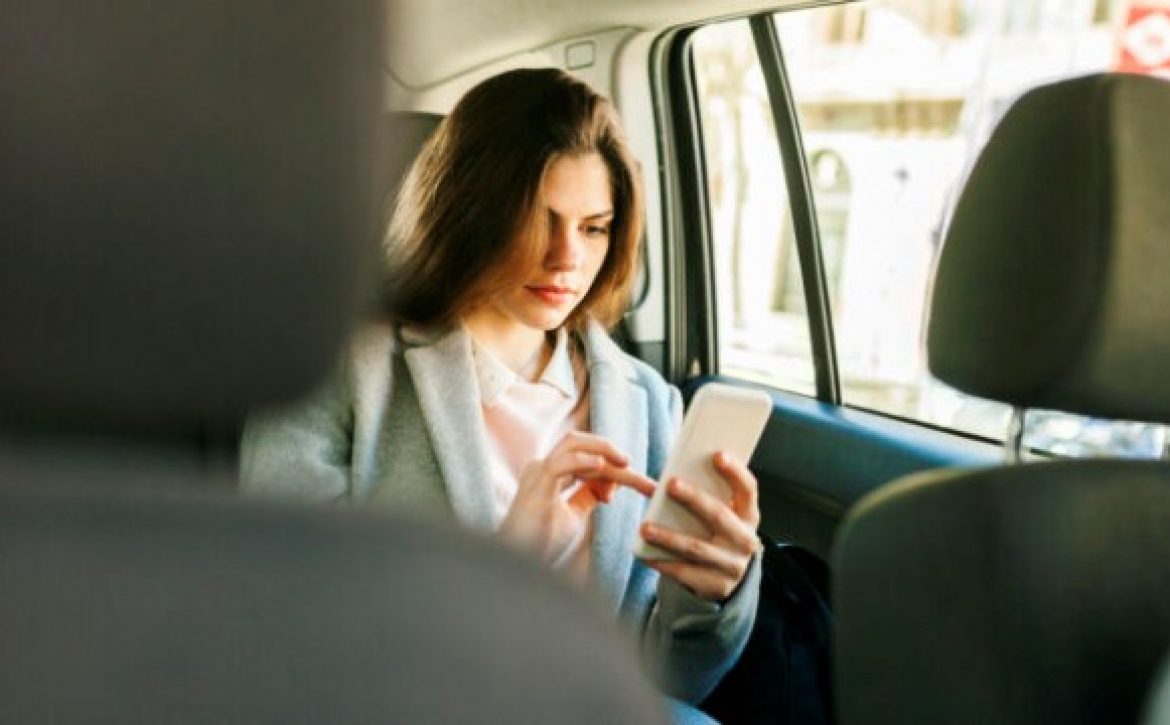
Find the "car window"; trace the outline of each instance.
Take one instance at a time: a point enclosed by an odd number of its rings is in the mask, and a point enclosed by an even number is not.
[[[815,394],[814,368],[801,279],[786,188],[770,103],[747,19],[705,27],[695,34],[692,47],[705,155],[716,289],[721,372],[765,383],[807,395]]]
[[[1149,61],[1148,35],[1122,0],[985,3],[962,0],[872,0],[866,3],[782,12],[773,17],[802,134],[833,321],[842,399],[848,405],[1003,441],[1012,411],[1007,406],[963,394],[932,378],[926,368],[923,335],[931,275],[948,214],[967,171],[1005,108],[1027,89],[1057,79],[1133,65],[1135,53]],[[801,281],[769,105],[747,21],[735,21],[701,29],[694,38],[694,58],[708,163],[718,288],[720,372],[811,394],[813,374]],[[1162,456],[1169,440],[1163,426],[1094,420],[1048,411],[1027,412],[1024,446],[1060,455]]]

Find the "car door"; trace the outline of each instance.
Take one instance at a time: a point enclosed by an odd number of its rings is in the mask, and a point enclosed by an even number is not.
[[[689,394],[712,379],[766,389],[773,399],[773,413],[751,465],[759,480],[763,530],[828,555],[837,525],[848,506],[886,482],[929,467],[989,465],[1003,460],[1003,442],[1014,425],[1032,455],[1112,453],[1139,456],[1161,456],[1167,435],[1158,425],[1095,422],[1046,411],[1019,412],[962,394],[932,379],[924,363],[923,336],[934,260],[945,233],[946,214],[964,175],[1002,109],[1019,93],[1045,80],[1108,69],[1115,60],[1121,2],[1070,3],[1059,15],[1041,12],[1043,3],[873,2],[797,9],[675,29],[658,38],[652,65],[662,157],[666,331],[660,367]]]

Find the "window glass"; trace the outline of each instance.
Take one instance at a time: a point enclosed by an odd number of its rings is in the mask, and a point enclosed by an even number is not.
[[[1119,0],[1016,0],[990,3],[977,0],[872,0],[864,4],[778,13],[775,21],[797,105],[817,209],[834,321],[845,403],[1003,440],[1011,413],[1005,405],[966,396],[930,378],[925,367],[923,337],[928,285],[944,222],[966,173],[1002,112],[1019,94],[1041,83],[1116,67],[1126,2]],[[1166,429],[1148,424],[1099,421],[1048,411],[1029,411],[1025,426],[1025,446],[1062,455],[1160,456],[1166,447]]]
[[[964,395],[931,378],[926,370],[923,343],[927,290],[944,222],[963,178],[1002,112],[1022,91],[1056,79],[1118,67],[1130,14],[1125,0],[1017,0],[989,3],[978,0],[872,0],[866,3],[777,13],[776,25],[796,99],[816,209],[846,404],[1000,440],[1006,435],[1010,411],[1001,404]],[[805,301],[782,168],[767,92],[746,19],[703,27],[692,39],[711,211],[717,298],[720,372],[811,395],[815,389]],[[1163,426],[1087,419],[1051,411],[1028,411],[1024,444],[1057,455],[1113,455],[1155,457],[1165,453],[1169,439]]]
[[[816,390],[804,298],[789,209],[789,204],[768,95],[748,23],[742,20],[709,26],[694,33],[692,47],[704,147],[713,242],[720,372],[812,396]],[[825,159],[826,179],[833,173],[832,159]]]

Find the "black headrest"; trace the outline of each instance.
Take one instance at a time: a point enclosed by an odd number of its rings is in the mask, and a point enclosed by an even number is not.
[[[387,186],[387,196],[391,204],[412,164],[424,145],[444,119],[442,115],[426,112],[396,111],[385,114],[384,122],[385,136],[394,142],[385,156],[386,162],[383,170]]]
[[[424,146],[443,120],[442,115],[425,112],[407,111],[394,111],[385,114],[383,124],[383,136],[391,141],[387,146],[379,171],[383,202],[383,231],[388,227],[395,209],[399,192],[412,165]],[[374,299],[373,317],[381,317],[388,310],[393,308],[395,299],[393,275],[388,267],[380,266],[383,273],[383,284],[378,297]]]
[[[973,470],[929,471],[882,487],[853,507],[839,533],[835,551],[833,593],[838,625],[835,664],[840,723],[993,723],[1007,725],[1039,723],[1135,723],[1157,667],[1170,649],[1170,575],[1164,566],[1170,555],[1170,463],[1149,461],[1067,460]]]
[[[198,420],[233,419],[252,405],[294,396],[326,372],[360,300],[354,282],[375,248],[380,190],[373,170],[379,155],[381,4],[364,0],[266,2],[225,0],[178,4],[130,0],[96,3],[44,0],[0,4],[0,138],[3,172],[0,193],[0,424],[9,427],[62,424],[84,428],[165,428]]]
[[[1170,205],[1165,198],[1170,185],[1170,83],[1149,77],[1103,74],[1052,84],[1027,93],[1007,112],[976,164],[956,208],[939,261],[928,333],[929,366],[936,377],[966,392],[1026,407],[1044,407],[1107,417],[1170,422],[1170,385],[1166,384],[1165,366],[1170,356]]]

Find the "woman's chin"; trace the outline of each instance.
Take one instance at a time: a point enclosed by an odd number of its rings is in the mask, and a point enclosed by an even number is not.
[[[561,327],[569,316],[569,312],[556,310],[543,310],[534,312],[526,316],[525,323],[530,327],[547,331],[555,330]]]

